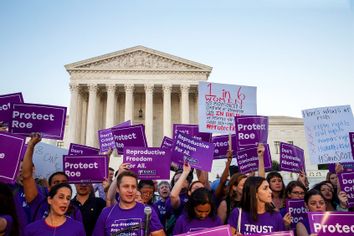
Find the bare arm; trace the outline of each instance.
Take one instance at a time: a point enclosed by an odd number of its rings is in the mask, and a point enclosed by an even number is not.
[[[217,210],[217,214],[221,220],[222,223],[224,223],[226,219],[227,215],[227,204],[225,200],[223,200],[220,204]]]
[[[229,175],[229,169],[231,164],[232,158],[232,150],[228,150],[227,155],[226,153],[227,158],[226,165],[225,163],[225,168],[220,179],[219,185],[217,187],[215,191],[215,195],[217,199],[222,199],[223,195],[223,192],[224,186]]]
[[[33,156],[35,145],[41,141],[41,138],[39,133],[33,133],[35,134],[31,134],[31,138],[28,143],[27,146],[23,161],[22,166],[23,184],[26,201],[29,203],[33,201],[38,194],[38,190],[36,184],[36,183],[33,177]]]
[[[114,205],[116,202],[115,196],[117,191],[117,178],[115,178],[110,185],[110,186],[107,192],[106,197],[106,206],[108,207]],[[122,163],[119,167],[118,173],[117,176],[123,172],[129,169],[129,163]]]
[[[151,232],[151,236],[165,236],[166,235],[163,229],[157,231]]]
[[[176,183],[175,184],[171,191],[170,198],[171,202],[171,206],[175,209],[179,207],[180,203],[180,199],[179,195],[182,189],[184,181],[186,180],[191,170],[189,163],[185,163],[183,166],[183,171],[180,177]]]
[[[296,235],[299,236],[309,236],[309,235],[304,225],[302,225],[304,224],[300,222],[296,224]]]
[[[265,149],[264,144],[260,143],[259,143],[257,147],[257,153],[259,161],[259,165],[258,174],[259,176],[265,178],[265,174],[264,159],[264,155]]]
[[[208,176],[208,172],[200,170],[196,170],[197,175],[198,179],[204,186],[206,188],[210,190],[210,185]]]

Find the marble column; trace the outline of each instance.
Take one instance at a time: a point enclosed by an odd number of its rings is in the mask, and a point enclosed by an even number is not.
[[[171,129],[172,129],[171,122],[171,95],[172,85],[168,84],[162,86],[163,92],[163,135],[168,137],[172,138],[172,134]]]
[[[81,131],[83,128],[84,127],[82,123],[83,109],[83,93],[81,89],[79,87],[78,96],[78,100],[76,114],[77,115],[76,122],[76,132],[75,139],[77,143],[82,144],[81,141]]]
[[[182,84],[180,88],[181,88],[181,123],[184,124],[189,124],[190,120],[189,117],[189,93],[190,85],[186,84]]]
[[[95,119],[96,117],[96,112],[97,94],[98,86],[95,84],[89,84],[88,87],[89,94],[88,105],[87,119],[86,138],[86,145],[94,147],[95,143],[95,139],[97,130],[96,129],[96,123],[97,123]]]
[[[125,91],[125,121],[130,120],[133,124],[133,111],[134,103],[133,96],[134,84],[126,84],[124,85]]]
[[[69,143],[73,143],[77,142],[76,136],[77,128],[77,112],[78,106],[77,108],[78,102],[78,100],[79,86],[75,84],[70,84],[71,100],[70,105],[69,124],[70,128],[69,137]]]
[[[115,97],[116,85],[107,85],[107,96],[106,115],[106,121],[105,126],[106,128],[110,128],[114,126],[116,110],[115,102],[116,98]]]
[[[144,85],[145,91],[145,129],[148,146],[151,147],[153,146],[153,97],[154,85],[152,84],[146,84]]]

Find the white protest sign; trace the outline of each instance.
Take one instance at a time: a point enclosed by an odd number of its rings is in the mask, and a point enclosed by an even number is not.
[[[48,179],[49,176],[55,172],[59,171],[63,171],[63,155],[67,155],[69,150],[56,147],[56,146],[44,143],[41,142],[36,145],[34,151],[33,157],[33,161],[35,166],[35,177],[38,178],[44,178]]]
[[[303,110],[302,113],[304,120],[304,126],[308,149],[312,164],[338,163],[339,162],[354,162],[351,152],[351,149],[349,139],[349,132],[354,130],[354,120],[352,111],[349,105],[344,106],[325,107]]]
[[[248,86],[236,85],[222,84],[206,82],[199,82],[198,91],[198,107],[199,129],[200,132],[208,132],[222,134],[234,133],[235,131],[234,117],[240,115],[257,115],[256,98],[256,87]]]

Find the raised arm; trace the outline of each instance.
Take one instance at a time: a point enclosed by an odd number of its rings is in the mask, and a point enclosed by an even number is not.
[[[257,153],[259,161],[259,165],[258,174],[259,176],[265,178],[265,172],[264,159],[264,155],[265,149],[264,144],[260,143],[259,143],[257,147]]]
[[[183,187],[183,184],[186,180],[191,170],[191,167],[188,162],[183,165],[183,172],[182,172],[180,177],[176,183],[175,184],[171,191],[170,197],[171,201],[171,206],[175,209],[179,207],[180,205],[180,199],[179,195]]]
[[[33,177],[33,156],[35,145],[41,141],[41,137],[39,133],[33,133],[30,138],[29,142],[28,142],[22,165],[22,169],[23,183],[24,190],[26,201],[29,203],[34,200],[34,198],[38,195],[38,191],[35,180]]]
[[[115,178],[110,185],[110,186],[107,192],[106,197],[106,206],[108,207],[114,205],[116,202],[115,197],[117,190],[117,178]],[[123,172],[129,169],[129,163],[122,163],[119,167],[117,176]]]
[[[226,165],[225,163],[225,168],[220,179],[219,185],[217,187],[215,191],[215,195],[217,199],[221,199],[223,196],[223,191],[225,183],[229,175],[229,169],[231,164],[232,158],[232,150],[228,150],[227,155],[226,153],[227,158]]]

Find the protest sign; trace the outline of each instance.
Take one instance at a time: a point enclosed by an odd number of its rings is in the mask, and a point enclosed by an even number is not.
[[[174,140],[174,144],[172,150],[172,161],[179,164],[183,164],[185,161],[189,163],[192,166],[190,167],[209,172],[211,171],[214,149],[215,148],[213,143],[204,142],[192,137],[192,136],[178,132],[176,139]]]
[[[267,143],[268,133],[268,117],[262,116],[241,116],[235,117],[236,137],[236,146],[238,151],[244,148],[248,148],[253,147],[257,145],[257,143]]]
[[[107,156],[103,155],[87,156],[69,156],[65,155],[63,158],[63,168],[64,172],[68,175],[70,183],[100,183],[107,177],[108,173],[108,160]]]
[[[60,148],[54,145],[47,144],[42,142],[39,143],[35,145],[33,157],[33,162],[36,168],[35,175],[36,178],[44,178],[48,179],[51,174],[58,171],[63,171],[63,155],[67,155],[69,150]]]
[[[284,171],[295,172],[293,173],[298,173],[305,170],[304,152],[303,149],[291,144],[281,142],[280,145],[280,170]]]
[[[229,135],[223,135],[219,136],[213,136],[212,138],[212,142],[215,146],[214,155],[214,159],[222,159],[226,158],[226,155],[229,148]],[[236,157],[236,152],[237,154],[236,147],[236,135],[234,134],[231,136],[232,142],[233,158]]]
[[[179,234],[175,236],[232,236],[231,230],[229,225],[223,225],[221,226],[215,227],[209,228],[209,227],[203,230],[193,231],[195,232],[188,232],[183,234]]]
[[[290,200],[286,200],[286,212],[290,213],[291,217],[291,228],[294,229],[296,228],[296,224],[300,221],[307,218],[307,210],[303,199],[292,200],[288,199]]]
[[[72,143],[70,143],[69,150],[68,156],[69,155],[78,155],[82,156],[87,155],[98,155],[99,153],[99,149],[92,147],[78,144]]]
[[[354,212],[332,212],[326,211],[328,212],[308,212],[308,217],[311,233],[317,234],[319,236],[348,235],[354,235],[354,223],[353,225],[354,217]]]
[[[115,144],[111,128],[106,129],[98,130],[98,137],[100,149],[101,152],[106,152],[110,149],[114,149],[115,148]],[[131,121],[129,120],[112,127],[113,128],[117,128],[130,126],[131,125]]]
[[[131,126],[131,120],[126,120],[128,121],[125,121],[121,123],[119,123],[118,125],[111,127],[114,128],[118,128]]]
[[[343,168],[343,172],[347,173],[350,172],[354,172],[354,162],[349,162],[343,163],[343,162],[339,164],[341,164]],[[336,173],[335,169],[336,165],[336,163],[330,163],[329,165],[328,163],[328,168],[329,172],[334,173]]]
[[[279,231],[277,232],[267,233],[263,233],[260,235],[265,236],[294,236],[294,235],[293,231]],[[250,236],[259,236],[260,234],[249,234],[251,235],[247,235]]]
[[[19,169],[19,163],[20,165],[22,151],[25,144],[25,138],[20,136],[14,135],[4,132],[0,132],[0,181],[6,183],[14,183],[16,179]]]
[[[130,163],[130,170],[138,174],[138,179],[150,180],[169,179],[170,177],[171,152],[172,151],[168,149],[156,148],[151,148],[129,147],[125,147],[123,155],[123,163]]]
[[[353,160],[354,158],[354,132],[349,132],[349,137],[350,143],[352,154]]]
[[[42,138],[62,140],[64,136],[64,132],[66,115],[66,107],[53,106],[49,105],[33,104],[24,104],[13,104],[12,119],[9,129],[11,133],[29,136],[33,132],[37,132],[41,133]]]
[[[349,172],[351,173],[342,173],[338,174],[339,181],[341,188],[342,191],[346,192],[348,199],[348,203],[349,207],[354,207],[354,172]]]
[[[144,125],[134,125],[132,126],[113,128],[111,129],[115,143],[117,150],[118,154],[123,154],[123,148],[128,146],[133,147],[148,147],[145,132]]]
[[[344,162],[353,162],[348,133],[354,129],[354,120],[351,108],[349,106],[342,106],[326,107],[303,110],[302,114],[304,121],[305,134],[310,157],[312,164],[320,164]]]
[[[198,112],[199,128],[201,132],[208,132],[222,134],[227,134],[234,133],[235,129],[234,122],[234,117],[240,115],[257,115],[256,98],[256,87],[239,85],[222,84],[206,82],[199,82],[198,91]]]
[[[259,160],[257,152],[257,147],[253,147],[251,148],[243,149],[237,152],[237,156],[236,157],[240,172],[244,174],[249,173],[253,171],[257,171],[258,169]],[[270,151],[269,146],[268,144],[264,144],[265,149],[264,156],[264,165],[266,170],[271,168],[272,167],[272,163]]]
[[[164,136],[164,137],[161,143],[161,147],[160,145],[161,148],[172,149],[173,143],[174,142],[173,139],[172,139],[168,137]]]
[[[12,104],[19,103],[23,103],[23,100],[22,93],[12,93],[14,94],[10,94],[0,95],[0,122],[4,122],[8,127],[10,124],[12,113]]]
[[[195,138],[206,142],[211,142],[212,136],[212,134],[211,133],[199,132],[199,130],[198,125],[184,124],[173,124],[173,130],[174,140],[176,137],[178,132],[179,132],[190,135]]]

